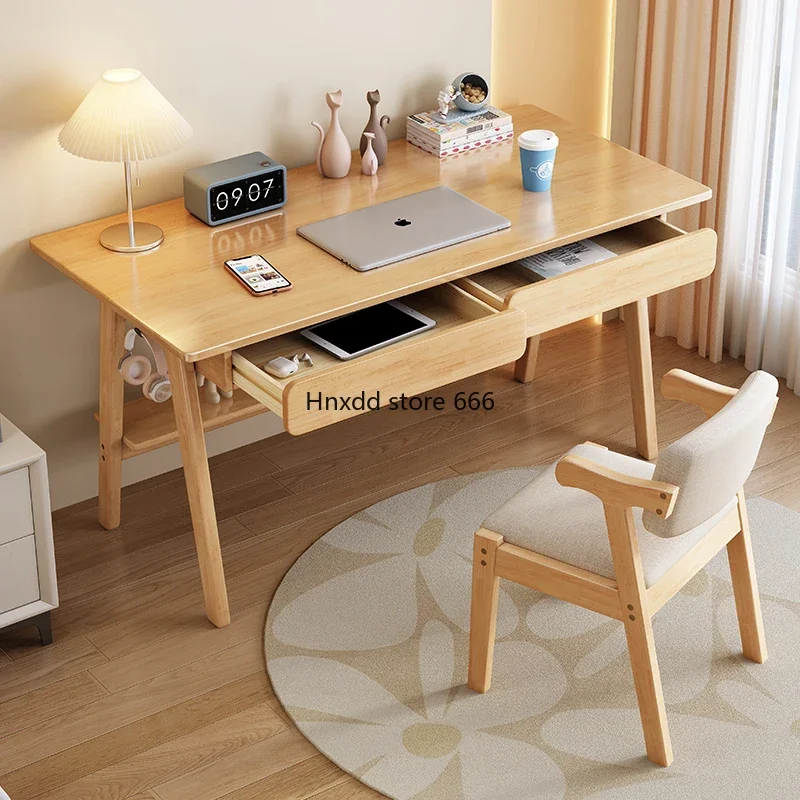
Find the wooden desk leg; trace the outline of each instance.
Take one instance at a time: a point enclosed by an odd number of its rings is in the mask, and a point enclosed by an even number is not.
[[[185,362],[169,350],[165,350],[173,393],[173,400],[195,540],[208,619],[217,627],[227,626],[230,622],[230,615],[211,482],[204,436],[197,382],[193,365]]]
[[[624,310],[629,370],[632,398],[636,445],[639,453],[644,459],[651,460],[657,458],[658,452],[653,376],[647,298],[624,306]]]
[[[526,349],[524,354],[515,364],[515,369],[514,376],[516,380],[523,383],[527,383],[532,381],[535,375],[540,339],[538,335],[527,339]]]
[[[105,303],[100,304],[100,383],[99,406],[99,511],[98,518],[101,525],[109,530],[119,527],[120,521],[122,454],[124,387],[124,382],[118,370],[119,361],[124,352],[125,319],[117,314],[113,307]]]

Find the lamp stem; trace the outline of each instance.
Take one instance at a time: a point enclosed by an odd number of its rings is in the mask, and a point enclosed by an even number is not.
[[[127,212],[127,222],[116,223],[103,230],[100,235],[100,244],[108,250],[121,253],[138,253],[148,251],[160,245],[164,238],[163,232],[158,226],[143,222],[134,223],[131,171],[131,161],[125,161],[124,166]]]
[[[129,240],[131,249],[135,247],[134,221],[133,208],[131,169],[130,162],[126,160],[124,164],[126,193],[128,225]]]

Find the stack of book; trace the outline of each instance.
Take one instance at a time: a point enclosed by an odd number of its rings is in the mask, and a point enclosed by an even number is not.
[[[472,151],[513,138],[513,122],[510,115],[492,106],[488,106],[476,112],[465,112],[458,110],[451,110],[444,121],[438,111],[424,112],[407,117],[407,140],[416,146],[438,157]]]

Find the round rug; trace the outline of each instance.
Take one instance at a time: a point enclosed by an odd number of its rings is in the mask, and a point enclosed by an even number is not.
[[[501,580],[494,679],[490,692],[479,696],[466,688],[472,537],[482,520],[539,472],[536,468],[508,470],[444,480],[391,497],[347,519],[316,542],[287,573],[272,602],[265,631],[267,667],[275,692],[300,730],[323,754],[364,783],[395,800],[513,800],[590,797],[599,800],[796,797],[800,775],[800,514],[760,498],[748,501],[769,656],[763,666],[742,659],[726,556],[721,553],[655,616],[654,628],[675,758],[669,770],[653,766],[646,759],[622,624]]]

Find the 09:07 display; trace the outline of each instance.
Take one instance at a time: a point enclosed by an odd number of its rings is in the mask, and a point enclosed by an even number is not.
[[[225,211],[232,201],[234,207],[237,207],[246,194],[242,186],[237,186],[231,190],[230,195],[226,191],[222,190],[217,193],[215,200],[215,205],[218,211]],[[262,195],[265,197],[269,194],[275,179],[271,177],[263,180],[264,188],[262,193],[260,182],[251,182],[247,188],[247,199],[252,203],[256,203],[261,199]]]

